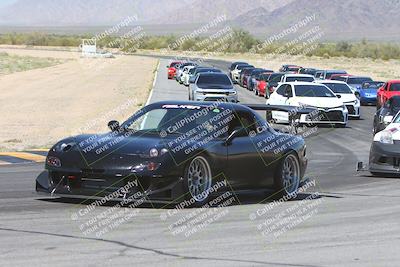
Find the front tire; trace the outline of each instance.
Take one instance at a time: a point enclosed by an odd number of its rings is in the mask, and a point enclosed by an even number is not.
[[[285,155],[281,161],[275,175],[275,186],[277,191],[280,197],[287,197],[290,199],[295,197],[299,188],[301,177],[301,170],[299,160],[297,156],[294,152],[292,152]]]
[[[206,203],[209,198],[209,195],[212,184],[212,173],[210,165],[206,157],[200,155],[191,160],[185,169],[184,178],[184,185],[186,192],[187,190],[186,197],[188,199],[194,200],[195,206],[200,206]]]

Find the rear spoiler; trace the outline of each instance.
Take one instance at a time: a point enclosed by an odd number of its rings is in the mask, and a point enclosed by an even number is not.
[[[279,105],[256,104],[255,104],[241,104],[248,107],[251,109],[258,111],[266,111],[266,120],[268,121],[272,118],[271,113],[273,111],[278,111],[287,112],[289,116],[289,123],[291,128],[290,132],[295,133],[297,133],[297,130],[299,126],[298,120],[299,120],[301,115],[305,114],[309,114],[316,111],[317,110],[316,108],[302,107],[295,106]]]

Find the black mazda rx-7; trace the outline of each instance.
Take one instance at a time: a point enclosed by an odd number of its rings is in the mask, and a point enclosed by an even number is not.
[[[277,110],[284,109],[288,112],[288,107],[270,106],[264,105],[253,108],[244,105],[222,102],[188,102],[168,101],[151,104],[141,109],[121,125],[116,121],[109,122],[110,132],[103,134],[81,135],[64,139],[55,144],[50,150],[46,159],[45,170],[36,180],[36,191],[69,198],[103,198],[109,196],[116,199],[129,199],[133,201],[143,197],[152,202],[170,203],[189,199],[198,204],[207,201],[212,194],[228,190],[275,189],[283,195],[290,196],[294,194],[302,183],[307,164],[305,141],[301,137],[275,131],[256,110]]]

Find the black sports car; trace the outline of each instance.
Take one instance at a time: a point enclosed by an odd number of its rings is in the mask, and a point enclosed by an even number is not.
[[[373,130],[374,134],[375,134],[383,130],[391,123],[393,119],[400,110],[400,96],[394,96],[388,100],[376,113],[374,117],[374,121]]]
[[[121,125],[116,121],[111,121],[109,125],[111,132],[104,134],[81,135],[64,139],[55,144],[49,151],[45,165],[45,171],[36,179],[36,191],[54,194],[58,196],[74,198],[99,198],[111,195],[117,199],[129,199],[133,201],[139,196],[144,197],[153,202],[177,202],[188,198],[197,204],[205,202],[218,184],[218,191],[231,190],[274,188],[282,194],[288,196],[294,194],[303,181],[307,163],[305,142],[301,137],[277,132],[253,109],[266,110],[280,110],[289,108],[263,105],[252,109],[244,105],[222,102],[181,102],[170,101],[151,104],[140,110]]]

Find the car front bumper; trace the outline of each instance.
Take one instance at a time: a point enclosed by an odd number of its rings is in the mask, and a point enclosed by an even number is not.
[[[359,104],[349,103],[345,103],[345,105],[348,111],[348,116],[354,118],[359,118],[360,116],[360,106]]]
[[[369,163],[369,170],[372,172],[394,174],[400,174],[400,143],[390,144],[384,144],[377,141],[373,142],[370,150]]]
[[[178,176],[174,177],[152,176],[136,176],[128,181],[126,177],[120,178],[118,182],[114,183],[116,177],[87,178],[73,171],[69,172],[64,170],[63,172],[57,172],[45,170],[36,178],[36,193],[53,196],[70,198],[91,199],[102,199],[106,198],[109,200],[128,200],[132,202],[145,200],[151,202],[169,203],[179,199],[184,193],[183,178]],[[127,185],[131,185],[128,191],[117,191]],[[112,185],[102,185],[107,178]]]
[[[194,93],[194,100],[197,101],[214,101],[223,100],[223,101],[236,103],[238,102],[238,98],[237,94],[235,95],[218,94],[214,93],[210,94],[206,93],[207,94],[199,93]]]

